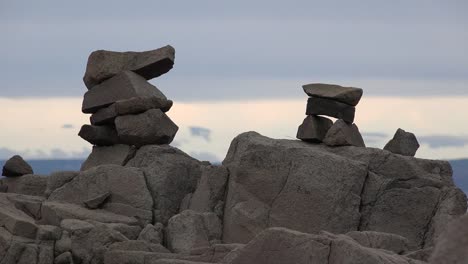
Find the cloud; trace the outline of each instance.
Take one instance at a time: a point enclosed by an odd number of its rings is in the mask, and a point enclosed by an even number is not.
[[[10,158],[15,155],[19,155],[26,159],[82,159],[87,158],[91,151],[92,150],[88,148],[84,148],[80,151],[68,151],[58,148],[53,148],[49,150],[33,149],[19,150],[15,150],[7,148],[2,147],[0,150],[0,160],[5,160]]]
[[[417,138],[420,144],[425,144],[429,145],[430,148],[434,148],[455,147],[463,147],[467,145],[468,145],[468,137],[462,136],[440,135],[428,135],[426,136],[418,136]]]
[[[70,124],[63,124],[62,127],[64,129],[73,129],[74,127],[74,125]]]
[[[209,161],[212,163],[220,163],[221,161],[221,159],[217,156],[214,154],[210,152],[198,152],[192,151],[191,153],[190,151],[190,156],[191,156],[201,161]]]
[[[211,134],[211,130],[207,128],[195,126],[190,126],[189,128],[191,136],[196,137],[200,137],[209,142],[212,140],[210,138]]]

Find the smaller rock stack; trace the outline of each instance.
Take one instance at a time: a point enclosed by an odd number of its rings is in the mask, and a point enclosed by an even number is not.
[[[89,90],[85,93],[81,112],[92,114],[90,118],[91,125],[83,125],[78,135],[95,146],[110,146],[121,144],[138,147],[150,144],[170,144],[179,128],[165,113],[172,107],[173,102],[167,99],[163,93],[147,81],[168,72],[173,67],[175,56],[175,49],[169,45],[155,50],[140,52],[117,52],[101,50],[95,51],[89,56],[85,75],[83,79],[85,84]]]
[[[307,116],[299,127],[297,134],[297,138],[305,141],[318,143],[322,142],[330,146],[341,146],[350,145],[354,146],[365,147],[364,142],[358,128],[354,123],[355,111],[355,107],[361,99],[363,92],[361,88],[348,87],[344,87],[337,85],[317,83],[311,83],[303,86],[304,91],[309,97],[307,104],[306,114]],[[338,119],[334,124],[332,120],[320,115],[324,115],[337,118]]]

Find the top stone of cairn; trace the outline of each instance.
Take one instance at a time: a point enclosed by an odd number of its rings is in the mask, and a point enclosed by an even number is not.
[[[310,84],[303,85],[304,92],[308,95],[315,97],[320,97],[335,100],[349,105],[356,106],[359,102],[362,96],[363,92],[362,88],[347,87],[343,87],[338,85],[317,83]]]
[[[98,50],[91,53],[88,59],[86,70],[83,80],[87,88],[90,89],[94,86],[112,77],[118,73],[125,70],[132,71],[143,77],[147,80],[157,77],[166,73],[173,68],[175,57],[175,49],[169,45],[154,50],[141,52],[119,52],[102,50]]]

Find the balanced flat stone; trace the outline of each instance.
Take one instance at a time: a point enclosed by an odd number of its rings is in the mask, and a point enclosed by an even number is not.
[[[414,156],[416,152],[420,145],[419,144],[414,134],[406,131],[399,128],[396,132],[393,138],[385,145],[384,150],[387,150],[396,154],[399,154],[407,156]]]
[[[354,124],[349,124],[339,118],[328,131],[323,141],[326,145],[331,146],[350,146],[365,147],[365,144],[357,126]]]
[[[325,115],[337,118],[338,119],[342,119],[349,123],[353,123],[355,114],[355,107],[330,99],[315,97],[310,97],[307,104],[306,115]]]
[[[120,52],[101,50],[95,51],[91,53],[88,59],[86,71],[83,80],[85,84],[89,89],[105,80],[110,78],[122,71],[128,70],[136,73],[148,80],[159,76],[171,70],[173,66],[175,58],[175,49],[169,45],[155,50],[140,52]]]
[[[322,142],[326,135],[328,130],[332,127],[333,123],[330,119],[324,117],[312,115],[310,115],[305,118],[303,122],[299,127],[297,133],[297,138],[304,141],[317,142]]]
[[[362,88],[349,87],[345,87],[337,85],[330,84],[316,83],[309,84],[303,85],[303,89],[306,94],[310,96],[331,99],[353,106],[356,106],[359,102],[362,96],[363,92]]]
[[[82,138],[90,143],[94,145],[104,146],[108,146],[113,145],[118,143],[118,138],[117,133],[115,129],[109,126],[96,126],[84,124],[81,128],[78,134]]]
[[[116,101],[115,103],[105,108],[100,109],[95,113],[91,115],[90,120],[91,124],[96,125],[109,124],[113,123],[114,119],[118,116],[132,114],[136,114],[144,112],[150,109],[159,109],[164,112],[169,111],[173,104],[172,100],[168,100],[160,97],[133,97],[133,98]]]
[[[123,71],[113,77],[94,87],[85,93],[82,105],[82,113],[96,113],[99,109],[104,108],[120,100],[129,99],[135,97],[157,97],[163,100],[167,100],[166,96],[154,86],[148,82],[142,77],[130,71]]]
[[[178,126],[164,113],[158,109],[151,109],[143,113],[136,115],[132,115],[118,116],[115,120],[115,125],[120,141],[125,144],[139,146],[153,144],[169,144],[173,139],[178,130]]]
[[[3,167],[2,175],[8,177],[15,177],[24,175],[29,174],[33,174],[33,170],[31,166],[20,156],[19,155],[15,155],[5,162],[4,166]]]

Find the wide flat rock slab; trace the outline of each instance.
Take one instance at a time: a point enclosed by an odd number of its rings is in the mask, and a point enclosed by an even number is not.
[[[81,128],[78,134],[79,136],[93,145],[104,146],[109,146],[114,145],[119,143],[119,140],[116,129],[110,126],[97,126],[85,124]]]
[[[362,88],[348,87],[344,87],[339,85],[318,83],[307,84],[302,86],[305,93],[310,96],[331,99],[353,106],[356,106],[359,102],[362,96],[363,92]]]
[[[108,106],[116,102],[116,101],[128,99],[136,97],[157,97],[166,101],[167,99],[164,94],[142,77],[130,71],[123,71],[113,77],[94,87],[85,93],[82,105],[82,113],[95,113],[100,109]]]
[[[355,115],[355,107],[341,102],[329,99],[317,97],[309,97],[307,104],[306,115],[325,115],[337,118],[338,119],[342,119],[349,123],[353,123]]]
[[[131,51],[127,52],[118,52],[114,51],[98,50],[91,53],[88,59],[86,70],[83,80],[86,86],[89,89],[105,80],[110,78],[122,71],[128,70],[132,71],[148,80],[159,76],[169,71],[173,66],[175,58],[175,49],[171,46],[168,45],[155,50],[140,52],[135,52]]]

